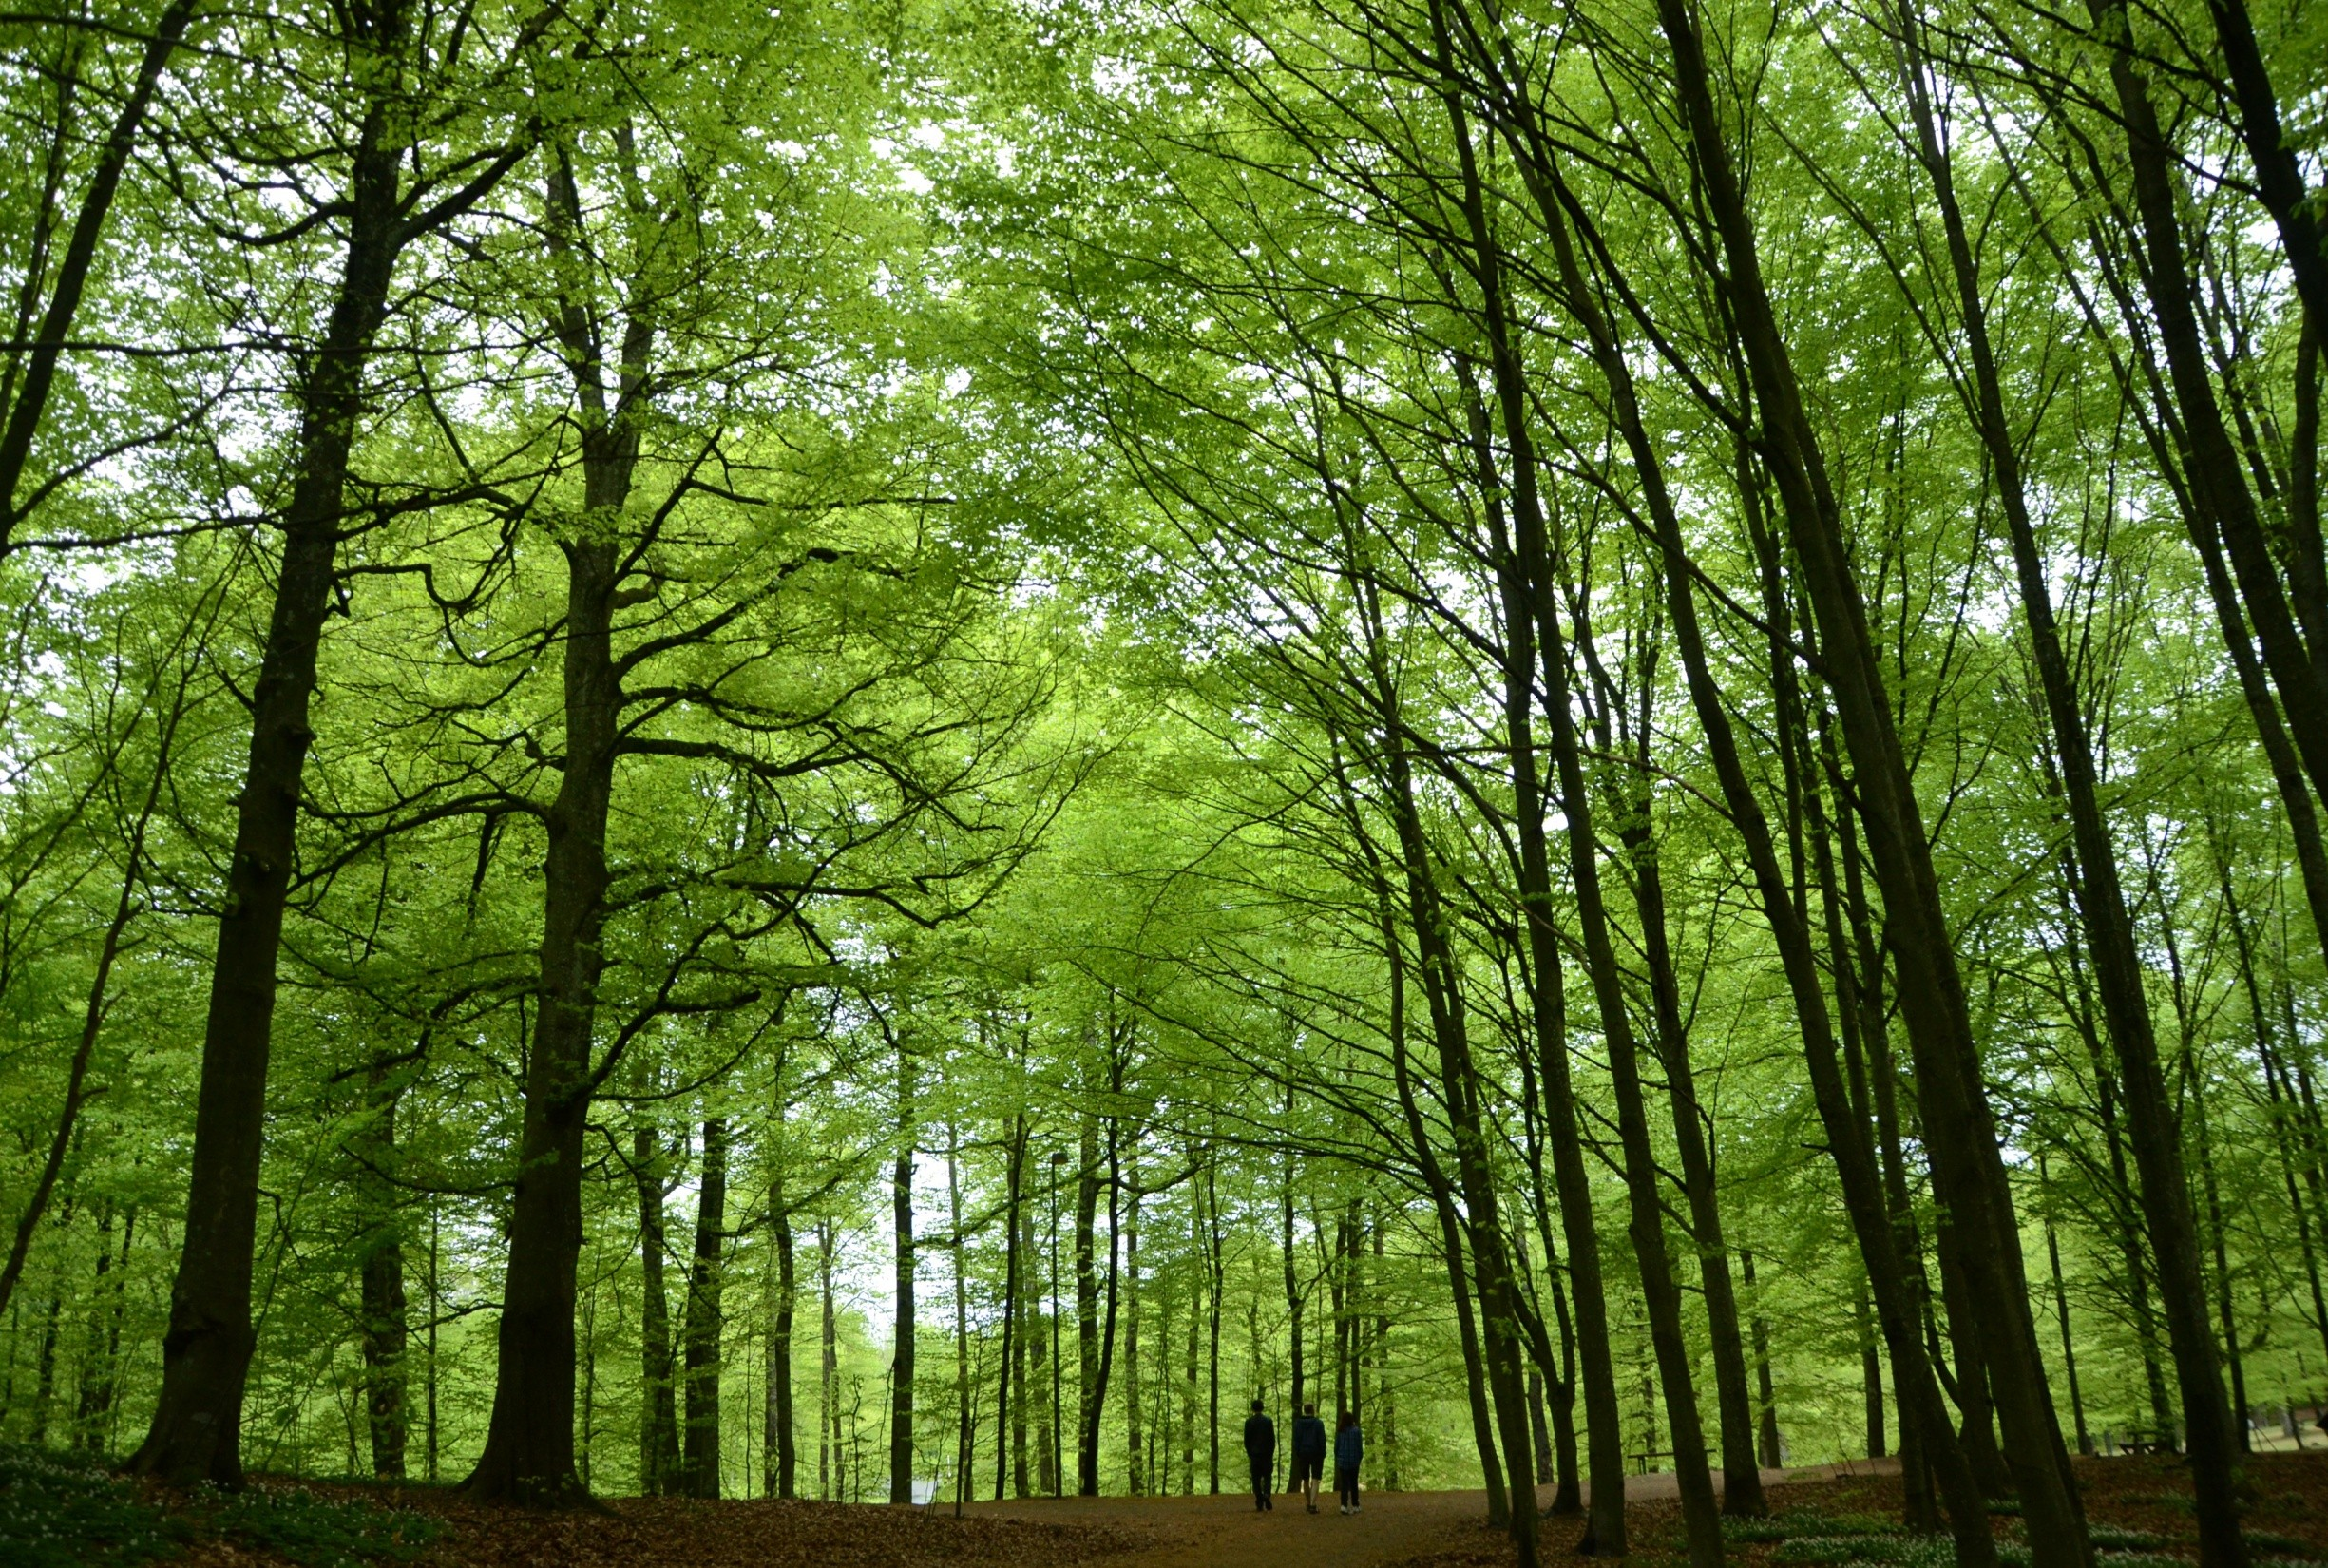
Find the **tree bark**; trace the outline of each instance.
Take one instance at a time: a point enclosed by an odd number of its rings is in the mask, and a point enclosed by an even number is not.
[[[250,1309],[267,1075],[280,947],[323,624],[330,604],[350,459],[363,405],[365,371],[383,319],[397,255],[410,237],[400,210],[398,169],[409,118],[383,86],[368,96],[355,136],[344,202],[348,241],[325,335],[306,364],[297,389],[293,488],[280,519],[284,539],[272,610],[250,703],[252,729],[216,947],[197,1098],[185,1221],[163,1345],[162,1383],[148,1433],[126,1468],[175,1485],[240,1486],[239,1421],[254,1336]],[[366,48],[392,57],[405,47],[406,23],[401,0],[382,0]]]
[[[764,1493],[780,1499],[796,1499],[798,1460],[793,1364],[793,1342],[797,1312],[796,1252],[792,1214],[779,1180],[771,1184],[770,1225],[774,1248],[777,1278],[766,1373],[766,1429],[763,1435]]]
[[[918,1091],[913,1057],[900,1042],[897,1063],[897,1141],[891,1172],[895,1310],[892,1365],[890,1382],[889,1504],[911,1505],[915,1457],[916,1362],[916,1257],[912,1185],[916,1138],[915,1122]]]
[[[366,1369],[366,1405],[374,1479],[394,1483],[405,1480],[407,1441],[406,1358],[409,1338],[401,1221],[390,1178],[395,1157],[395,1117],[402,1086],[391,1079],[391,1070],[375,1067],[370,1087],[374,1105],[372,1123],[357,1146],[367,1234],[363,1240],[359,1274],[361,1350]]]
[[[1819,627],[1821,649],[1855,767],[1854,781],[1889,920],[1903,1010],[1909,1023],[1937,1197],[1956,1214],[1973,1243],[1965,1249],[1983,1304],[1981,1332],[2022,1501],[2034,1568],[2088,1568],[2091,1552],[2036,1346],[2013,1207],[1929,845],[1816,435],[1760,267],[1755,235],[1730,154],[1701,37],[1687,0],[1657,0],[1661,29],[1672,49],[1673,80],[1726,269],[1720,279],[1760,406],[1762,445]]]
[[[1663,559],[1663,584],[1687,682],[1725,799],[1747,852],[1760,902],[1773,933],[1797,1012],[1816,1101],[1857,1238],[1878,1298],[1879,1313],[1905,1395],[1944,1432],[1946,1425],[1938,1388],[1923,1357],[1919,1322],[1911,1310],[1893,1223],[1864,1131],[1845,1087],[1809,928],[1777,858],[1766,817],[1744,770],[1729,718],[1708,671],[1677,512],[1644,421],[1621,343],[1586,281],[1571,231],[1572,205],[1545,140],[1522,124],[1511,136],[1516,156],[1531,173],[1532,195],[1551,240],[1565,304],[1587,333],[1619,433],[1632,461]],[[1937,1456],[1960,1563],[1985,1568],[1995,1559],[1979,1492],[1953,1444]],[[1787,665],[1774,665],[1774,686],[1781,699],[1782,745],[1807,747],[1807,727]],[[1571,816],[1572,860],[1590,867],[1591,837]],[[1564,660],[1550,706],[1556,723],[1567,714]],[[1564,789],[1575,765],[1573,733],[1561,759]],[[1612,956],[1604,1010],[1615,989]],[[1615,996],[1617,1024],[1624,1021],[1621,996]],[[1831,879],[1826,893],[1833,926]]]
[[[2113,843],[2103,813],[2091,743],[2058,630],[2021,470],[2021,451],[2008,419],[1976,262],[1931,104],[1915,0],[1900,0],[1900,38],[1919,154],[1937,199],[1973,378],[1971,408],[1996,483],[2071,828],[2078,908],[2127,1100],[2147,1228],[2152,1244],[2184,1413],[2205,1568],[2242,1568],[2246,1554],[2239,1531],[2234,1434],[2217,1365],[2179,1128],[2160,1061],[2142,965]],[[2134,81],[2122,37],[2111,67],[2132,140],[2141,141],[2156,128],[2129,101],[2147,95]],[[2154,262],[2161,258],[2154,189],[2165,175],[2145,151],[2134,158]],[[2317,235],[2303,220],[2314,253],[2297,270],[2328,306]],[[2204,415],[2194,426],[2186,407],[2185,425],[2194,433],[2194,472],[2212,461]],[[2161,317],[2171,366],[2181,357],[2174,346],[2179,328]],[[2212,0],[2220,23],[2237,0]],[[2163,221],[2177,223],[2169,197]],[[2166,280],[2153,273],[2154,293]]]
[[[721,1447],[720,1406],[728,1151],[728,1131],[725,1118],[712,1117],[702,1122],[702,1163],[682,1337],[685,1411],[681,1476],[683,1496],[716,1500],[721,1494]]]
[[[654,322],[636,310],[626,319],[608,388],[609,362],[597,310],[568,293],[560,297],[555,330],[577,392],[585,522],[559,541],[567,567],[563,681],[564,749],[560,786],[544,818],[547,840],[536,1022],[526,1075],[493,1405],[485,1450],[461,1489],[475,1500],[559,1505],[582,1497],[573,1460],[575,1278],[582,1237],[582,1164],[593,1079],[592,1051],[608,886],[606,840],[624,695],[613,645],[613,616],[622,556],[618,528],[635,476]],[[569,159],[554,163],[548,195],[550,243],[562,252],[579,244],[584,218]]]
[[[664,1270],[668,1245],[663,1205],[666,1190],[659,1138],[652,1126],[643,1124],[634,1128],[632,1170],[639,1204],[642,1291],[640,1319],[641,1394],[640,1398],[639,1484],[642,1496],[659,1496],[676,1484],[680,1464],[674,1361]]]

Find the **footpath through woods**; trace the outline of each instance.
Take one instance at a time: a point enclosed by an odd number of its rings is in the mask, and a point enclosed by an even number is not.
[[[1479,1490],[1365,1494],[1357,1516],[1340,1516],[1331,1490],[1323,1490],[1317,1516],[1307,1515],[1299,1495],[1276,1494],[1274,1510],[1258,1512],[1248,1495],[1034,1499],[971,1503],[968,1512],[976,1517],[1106,1527],[1148,1539],[1117,1560],[1125,1568],[1392,1568],[1418,1560],[1492,1559],[1502,1551],[1502,1536],[1484,1525],[1485,1493]],[[1651,1505],[1676,1499],[1675,1478],[1669,1472],[1630,1479],[1627,1501]],[[1833,1466],[1763,1471],[1765,1487],[1823,1482],[1836,1475]],[[1555,1553],[1566,1544],[1560,1533],[1570,1521],[1547,1520],[1547,1541]],[[1539,1508],[1552,1502],[1554,1487],[1538,1488]]]
[[[1508,1568],[1516,1559],[1509,1537],[1483,1525],[1484,1495],[1476,1491],[1370,1495],[1358,1516],[1340,1516],[1328,1493],[1315,1517],[1281,1493],[1274,1511],[1256,1514],[1248,1496],[1034,1500],[974,1504],[958,1520],[949,1505],[912,1509],[826,1502],[611,1498],[597,1507],[552,1513],[470,1502],[443,1488],[388,1488],[258,1477],[244,1494],[182,1493],[122,1477],[86,1457],[0,1446],[0,1563],[10,1568],[112,1568],[151,1561],[193,1568],[317,1568],[339,1563],[424,1568]],[[1797,1568],[1812,1560],[1841,1568],[1880,1568],[1901,1561],[1897,1467],[1871,1474],[1867,1464],[1765,1473],[1772,1516],[1725,1530],[1727,1568]],[[2189,1470],[2173,1456],[2077,1461],[2076,1475],[2105,1568],[2182,1568],[2198,1560]],[[2255,1491],[2242,1520],[2251,1558],[2262,1568],[2313,1568],[2328,1559],[2328,1452],[2252,1454],[2245,1464]],[[1636,1562],[1670,1561],[1683,1541],[1671,1476],[1645,1476],[1628,1484],[1627,1524]],[[1582,1519],[1546,1520],[1544,1557],[1585,1566],[1569,1553]],[[2000,1539],[2021,1539],[2019,1519],[1996,1517]]]

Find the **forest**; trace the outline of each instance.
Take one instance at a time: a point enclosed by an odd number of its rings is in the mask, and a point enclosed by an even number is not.
[[[1687,1568],[1717,1568],[1768,1466],[1896,1459],[1904,1518],[1969,1567],[2091,1568],[2079,1455],[2180,1455],[2204,1568],[2242,1568],[2254,1454],[2320,1444],[2328,1380],[2328,549],[2321,526],[2321,339],[2328,331],[2328,33],[2299,7],[2236,0],[27,0],[0,29],[0,1443],[85,1455],[173,1487],[278,1476],[425,1484],[552,1513],[633,1496],[892,1501],[1244,1492],[1246,1410],[1357,1412],[1382,1492],[1475,1488],[1517,1552],[1627,1553],[1626,1478],[1670,1475]]]

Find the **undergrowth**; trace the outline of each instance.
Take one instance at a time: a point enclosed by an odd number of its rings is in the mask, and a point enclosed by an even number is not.
[[[440,1526],[431,1517],[359,1500],[337,1501],[296,1488],[258,1485],[235,1494],[205,1487],[185,1495],[150,1495],[91,1457],[0,1444],[0,1562],[10,1568],[124,1568],[169,1556],[198,1542],[220,1539],[303,1568],[367,1568],[414,1562],[433,1541]]]

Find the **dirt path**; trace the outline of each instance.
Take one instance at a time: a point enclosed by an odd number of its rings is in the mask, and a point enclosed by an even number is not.
[[[1307,1515],[1299,1500],[1280,1494],[1271,1512],[1255,1511],[1249,1495],[1151,1498],[1114,1497],[1022,1500],[971,1504],[972,1514],[1056,1522],[1100,1523],[1153,1538],[1154,1546],[1116,1560],[1144,1568],[1387,1568],[1422,1555],[1445,1550],[1485,1532],[1485,1493],[1478,1490],[1367,1494],[1358,1516],[1340,1516],[1330,1493],[1323,1494],[1318,1516]],[[1676,1497],[1675,1477],[1661,1473],[1628,1479],[1628,1501],[1653,1501]],[[1765,1486],[1832,1479],[1833,1466],[1763,1472]],[[1573,1535],[1575,1523],[1548,1520],[1547,1529]],[[1539,1489],[1538,1506],[1550,1504],[1553,1488]]]
[[[1382,1568],[1458,1543],[1464,1536],[1484,1532],[1484,1492],[1379,1493],[1366,1497],[1357,1516],[1340,1516],[1330,1492],[1323,1493],[1318,1515],[1307,1515],[1298,1497],[1278,1496],[1273,1511],[1256,1512],[1250,1495],[1154,1498],[1045,1499],[972,1504],[974,1514],[1056,1522],[1100,1523],[1153,1537],[1154,1546],[1116,1560],[1141,1568]]]

